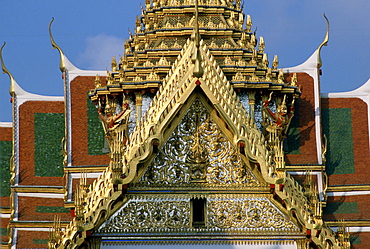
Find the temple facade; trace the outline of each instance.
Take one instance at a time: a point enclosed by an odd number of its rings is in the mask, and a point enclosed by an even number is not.
[[[24,91],[6,68],[2,55],[3,45],[0,51],[2,70],[9,75],[13,114],[13,123],[0,123],[1,221],[2,248],[197,248],[317,249],[364,248],[370,239],[370,213],[368,207],[370,184],[367,176],[369,156],[369,103],[370,81],[353,92],[321,94],[320,89],[321,48],[328,43],[329,33],[323,34],[324,40],[306,61],[295,67],[280,69],[277,55],[269,62],[263,38],[252,32],[252,18],[245,15],[240,0],[147,0],[142,13],[136,20],[136,28],[124,44],[124,56],[112,59],[110,71],[85,71],[74,66],[54,40],[50,23],[49,28],[51,45],[59,52],[65,94],[61,97],[40,96]]]

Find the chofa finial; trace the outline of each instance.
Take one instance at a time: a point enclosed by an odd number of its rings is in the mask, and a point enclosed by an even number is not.
[[[57,49],[59,51],[60,57],[60,70],[64,73],[66,71],[66,67],[64,57],[65,57],[63,52],[60,47],[56,44],[53,38],[51,30],[51,26],[54,20],[54,18],[51,20],[48,27],[50,39],[52,46],[53,49]]]
[[[6,74],[4,73],[8,74],[8,75],[10,79],[10,88],[9,92],[12,97],[15,93],[15,82],[14,78],[10,72],[9,72],[4,63],[2,55],[2,51],[6,44],[6,42],[4,42],[0,49],[0,60],[3,73]]]
[[[322,66],[321,53],[320,55],[321,49],[323,46],[327,46],[328,45],[329,37],[329,32],[330,26],[329,21],[325,14],[325,12],[323,15],[326,21],[327,26],[326,30],[326,34],[324,40],[320,45],[318,48],[318,60],[317,62],[318,68],[321,68]]]

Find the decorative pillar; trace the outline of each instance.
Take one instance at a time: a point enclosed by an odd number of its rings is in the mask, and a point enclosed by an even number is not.
[[[101,238],[95,237],[91,237],[93,238],[89,238],[87,242],[88,246],[87,248],[92,249],[100,249],[101,247],[100,248],[101,242]]]
[[[136,106],[136,120],[137,126],[142,116],[142,95],[144,95],[140,92],[135,92]]]
[[[249,108],[249,113],[251,118],[254,119],[255,107],[255,91],[248,91],[247,94],[248,94]]]
[[[297,248],[298,249],[308,249],[309,247],[309,242],[305,237],[304,239],[300,239],[296,240]]]

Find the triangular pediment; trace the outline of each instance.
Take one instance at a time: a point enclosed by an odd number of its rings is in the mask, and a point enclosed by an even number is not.
[[[271,163],[272,158],[264,143],[264,137],[256,126],[253,118],[250,118],[230,83],[206,46],[202,42],[198,48],[194,41],[189,40],[176,61],[173,65],[162,86],[156,94],[148,109],[143,121],[136,126],[135,130],[131,135],[129,144],[126,151],[127,169],[127,177],[122,181],[125,184],[139,181],[138,176],[142,175],[147,162],[152,160],[153,143],[157,143],[161,148],[166,140],[162,138],[169,126],[173,126],[172,122],[194,94],[201,91],[213,114],[218,116],[223,123],[225,134],[234,148],[243,143],[244,156],[249,160],[260,165],[259,170],[262,174],[265,181],[272,183],[282,181],[280,176],[275,174],[274,163]],[[197,61],[194,62],[194,54],[197,54]]]
[[[84,216],[88,216],[90,220],[84,227],[85,231],[98,228],[96,235],[101,236],[118,232],[124,241],[129,234],[147,233],[139,236],[150,242],[153,234],[166,233],[161,239],[170,241],[173,235],[197,236],[209,240],[211,233],[214,239],[225,238],[239,240],[241,231],[244,239],[248,238],[257,241],[271,235],[272,243],[305,238],[304,229],[331,231],[323,227],[321,217],[318,198],[307,199],[301,186],[286,172],[282,143],[271,133],[268,138],[257,127],[254,119],[246,111],[233,88],[205,45],[196,46],[195,41],[188,41],[151,103],[147,111],[135,128],[123,150],[111,153],[110,165],[92,186],[93,191],[87,193],[90,199],[84,210]],[[198,121],[188,124],[189,116],[197,117]],[[199,222],[194,220],[202,216],[203,210],[207,210],[206,216]],[[114,145],[120,148],[121,142],[117,139]],[[139,243],[135,237],[129,243]]]
[[[167,77],[165,82],[153,100],[142,123],[138,125],[131,137],[126,156],[128,169],[128,177],[122,181],[129,184],[125,203],[97,230],[96,234],[123,236],[131,234],[144,233],[143,237],[150,240],[151,235],[165,231],[168,237],[178,234],[208,236],[215,231],[220,231],[216,236],[235,237],[241,232],[248,232],[250,237],[269,234],[283,239],[297,235],[302,236],[302,232],[298,225],[293,222],[280,203],[274,200],[270,190],[270,186],[261,173],[261,167],[255,167],[256,161],[267,164],[262,135],[254,125],[232,87],[205,46],[199,47],[202,58],[201,67],[203,73],[202,77],[195,77],[192,72],[197,69],[191,59],[196,45],[190,41]],[[194,200],[202,200],[205,216],[202,228],[194,225],[194,212],[198,212],[194,207]],[[247,145],[243,154],[237,144],[241,141]]]
[[[239,241],[241,237],[253,241],[265,240],[267,235],[272,243],[289,240],[300,240],[305,238],[305,230],[323,231],[333,238],[331,230],[324,227],[321,217],[320,203],[316,195],[310,200],[304,194],[304,190],[285,170],[284,154],[280,143],[271,143],[273,137],[266,138],[256,126],[254,119],[249,116],[231,85],[205,45],[195,46],[195,42],[189,41],[172,67],[163,84],[157,92],[147,111],[130,136],[124,151],[117,154],[111,153],[110,165],[86,194],[89,200],[87,205],[78,210],[78,214],[89,218],[86,224],[82,224],[81,218],[73,220],[73,229],[83,225],[85,231],[94,229],[94,236],[119,236],[114,239],[123,243],[143,243],[136,238],[142,238],[150,244],[153,234],[161,234],[161,241],[170,241],[174,236],[197,236],[209,241],[223,239]],[[186,129],[191,133],[179,133],[179,127],[185,126],[187,117],[198,101],[202,102],[206,115],[194,124],[197,129]],[[183,141],[188,137],[181,155],[171,163],[167,147],[172,146],[169,151],[177,146],[179,135]],[[194,205],[202,210],[207,210],[207,216],[199,223],[195,224]],[[212,144],[225,147],[219,150],[213,149]],[[208,143],[207,139],[218,139],[217,143]],[[194,50],[198,56],[194,64]],[[224,152],[223,160],[217,161],[221,157]],[[319,238],[311,238],[317,242]],[[202,169],[201,165],[208,165]]]
[[[222,131],[217,123],[225,124],[217,115],[211,115],[212,107],[206,101],[204,94],[198,93],[194,93],[190,99],[188,104],[184,106],[184,110],[180,110],[178,114],[184,113],[181,119],[177,118],[173,119],[172,124],[178,122],[176,127],[165,131],[169,134],[163,134],[166,141],[158,151],[155,157],[147,167],[146,171],[135,186],[168,186],[177,187],[186,186],[199,187],[199,185],[217,188],[230,185],[241,188],[261,187],[267,184],[263,181],[259,180],[253,173],[248,163],[237,150],[230,140]]]
[[[271,146],[267,147],[264,136],[256,126],[254,119],[249,116],[231,85],[205,45],[201,42],[199,47],[192,41],[188,41],[151,103],[146,113],[137,124],[122,152],[112,153],[109,167],[92,186],[93,191],[89,192],[89,204],[83,209],[90,220],[83,228],[87,230],[98,228],[96,235],[127,232],[118,226],[130,226],[128,233],[148,232],[159,233],[166,231],[167,237],[187,231],[194,235],[200,232],[207,238],[215,231],[220,231],[223,236],[212,239],[229,238],[239,239],[240,232],[249,232],[246,236],[253,240],[274,234],[273,241],[304,237],[300,227],[283,206],[279,200],[275,200],[272,186],[284,182],[286,175],[282,167],[284,163],[283,155],[277,146],[271,154]],[[207,217],[199,223],[194,224],[194,212],[199,212],[197,207],[207,211]],[[182,222],[186,222],[185,226],[175,227]],[[145,239],[150,239],[153,234],[148,234]],[[221,208],[225,213],[220,216]],[[126,223],[125,217],[131,217]],[[165,225],[157,227],[157,223]]]
[[[172,16],[160,17],[168,25],[160,28],[167,34],[159,39],[154,35],[149,39],[155,39],[154,44],[148,44],[148,35],[137,35],[125,44],[126,52],[118,67],[116,61],[112,59],[112,72],[107,74],[107,84],[104,88],[97,87],[91,92],[96,102],[105,99],[104,113],[110,102],[128,101],[125,95],[132,90],[136,95],[137,121],[134,130],[127,139],[127,127],[121,123],[109,131],[111,152],[109,165],[100,177],[87,189],[80,188],[75,203],[76,216],[66,230],[68,239],[63,238],[63,244],[70,246],[72,241],[79,245],[89,241],[84,239],[91,235],[105,238],[107,243],[142,244],[182,242],[211,244],[217,241],[279,243],[301,241],[301,248],[306,238],[323,248],[333,245],[334,237],[332,231],[323,224],[321,209],[322,203],[315,193],[311,196],[286,172],[282,142],[284,126],[278,127],[278,118],[267,119],[260,129],[255,125],[255,92],[265,92],[259,101],[268,105],[274,91],[279,91],[278,102],[285,103],[285,93],[300,94],[294,79],[290,85],[285,83],[283,71],[277,71],[278,61],[274,59],[272,68],[268,68],[268,61],[263,42],[256,51],[255,37],[250,30],[251,23],[247,21],[247,29],[237,28],[234,22],[236,11],[240,21],[244,20],[240,9],[233,11],[232,5],[241,5],[239,4],[220,6],[221,14],[231,18],[217,23],[219,31],[207,34],[203,26],[201,34],[208,42],[199,42],[199,29],[197,24],[192,36],[183,47],[176,61],[172,63],[187,36],[179,35],[178,31],[170,32]],[[142,88],[156,93],[145,115],[141,117],[140,97],[143,92]],[[249,116],[233,87],[243,91],[248,89]],[[157,34],[148,31],[158,24],[155,11],[145,12],[154,14],[144,26],[146,34]],[[182,1],[174,1],[162,10],[168,14]],[[216,9],[212,2],[212,7],[201,6],[204,17]],[[189,34],[188,29],[178,22],[176,27]],[[202,24],[207,29],[216,23],[210,21]],[[196,3],[194,21],[198,22],[198,7]],[[291,107],[294,107],[295,96],[290,96]],[[212,55],[205,43],[211,48],[218,61]],[[227,79],[219,65],[226,70]],[[157,4],[153,3],[152,7],[160,10]],[[187,13],[193,12],[186,4]],[[163,52],[162,58],[158,60],[158,54]],[[184,11],[178,19],[184,19]],[[226,24],[232,29],[224,29]],[[161,78],[168,72],[166,79]]]

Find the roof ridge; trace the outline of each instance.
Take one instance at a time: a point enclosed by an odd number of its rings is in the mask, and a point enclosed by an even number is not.
[[[178,75],[184,74],[191,65],[191,55],[190,51],[192,50],[191,44],[189,38],[187,43],[179,55],[156,94],[151,103],[147,111],[136,126],[134,130],[131,134],[129,140],[129,144],[127,148],[126,156],[130,156],[133,149],[143,142],[150,133],[153,134],[154,132],[154,127],[164,119],[165,112],[167,112],[173,107],[177,100],[181,95],[177,94],[179,89],[183,93],[190,83],[190,82],[187,78],[180,88],[178,81]],[[177,67],[179,64],[185,61],[186,66]]]
[[[309,198],[304,195],[304,190],[285,170],[284,154],[282,150],[282,143],[271,134],[268,140],[272,144],[267,145],[264,135],[257,127],[255,122],[246,111],[229,81],[206,45],[201,41],[198,51],[202,57],[201,64],[205,73],[200,78],[192,76],[195,66],[191,59],[194,51],[195,41],[188,40],[166,77],[151,103],[147,112],[138,123],[130,137],[123,159],[119,158],[119,163],[111,160],[110,164],[100,177],[94,182],[87,194],[87,205],[83,207],[84,213],[74,219],[66,229],[69,233],[63,241],[72,240],[75,234],[74,227],[84,226],[84,233],[101,224],[103,212],[106,218],[115,212],[112,206],[122,194],[124,184],[128,184],[135,178],[138,164],[151,153],[151,144],[154,139],[160,139],[172,116],[178,112],[180,108],[194,91],[198,84],[207,97],[233,131],[234,138],[233,145],[238,146],[240,142],[246,144],[245,156],[250,160],[258,164],[264,180],[271,185],[274,192],[286,206],[288,211],[295,211],[298,222],[307,229],[315,231],[322,231],[318,237],[311,238],[320,244],[322,239],[330,240],[334,245],[335,241],[334,232],[325,226],[321,217],[322,203],[316,198]],[[122,169],[129,166],[127,173]],[[122,173],[127,175],[122,180]],[[84,220],[87,216],[90,220]]]
[[[285,176],[280,170],[286,167],[283,158],[284,154],[282,150],[282,145],[278,145],[273,148],[275,157],[278,157],[282,160],[277,160],[281,163],[275,165],[271,162],[275,159],[270,156],[270,152],[266,144],[265,138],[261,131],[257,127],[255,121],[246,111],[233,88],[220,67],[215,60],[207,46],[202,44],[201,49],[205,55],[203,59],[204,74],[202,78],[206,87],[211,91],[216,100],[214,104],[215,108],[225,115],[226,121],[229,120],[229,125],[234,131],[234,145],[236,146],[240,143],[248,144],[246,154],[250,160],[257,162],[261,165],[260,169],[266,181],[270,183],[284,182]],[[213,76],[217,75],[220,79],[217,79]],[[206,93],[207,90],[201,85],[201,86]],[[208,61],[208,66],[204,64]]]

